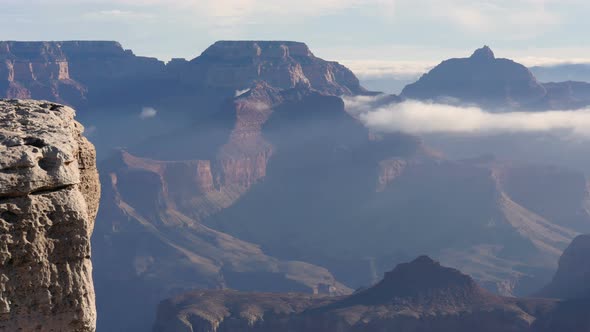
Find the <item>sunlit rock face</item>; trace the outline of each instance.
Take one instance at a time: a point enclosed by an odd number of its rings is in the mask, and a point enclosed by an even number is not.
[[[368,92],[361,87],[359,81],[350,70],[336,62],[316,58],[305,43],[284,41],[219,41],[212,45],[199,56],[190,62],[190,66],[186,66],[189,70],[190,76],[203,78],[203,84],[212,87],[237,87],[243,89],[248,88],[254,81],[263,80],[272,86],[279,88],[292,88],[298,85],[306,85],[325,93],[335,95],[343,95],[362,94]]]
[[[74,110],[68,107],[45,102],[9,100],[0,102],[0,326],[1,331],[94,331],[96,323],[95,299],[90,258],[90,240],[99,203],[100,187],[96,168],[94,147],[82,135],[83,127],[74,120]]]
[[[136,56],[129,50],[125,50],[118,42],[102,41],[29,42],[7,42],[0,42],[0,96],[7,98],[30,98],[48,100],[78,106],[91,106],[107,103],[107,99],[121,102],[124,96],[126,103],[145,96],[166,88],[166,84],[162,81],[165,71],[165,64],[157,59]]]
[[[11,98],[32,98],[77,103],[84,99],[87,91],[84,86],[70,77],[68,60],[59,43],[47,42],[0,42],[0,96]]]

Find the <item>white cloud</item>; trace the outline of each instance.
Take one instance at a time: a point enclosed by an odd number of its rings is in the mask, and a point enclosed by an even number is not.
[[[141,120],[152,118],[156,116],[158,112],[155,108],[149,107],[144,107],[140,113],[139,116]]]
[[[236,90],[235,94],[235,98],[236,97],[240,96],[248,92],[249,91],[250,91],[249,87],[248,89],[240,90]]]
[[[198,1],[194,3],[190,7],[197,12],[213,19],[217,25],[231,25],[239,23],[261,23],[266,24],[272,21],[296,21],[310,17],[316,17],[346,9],[361,7],[368,8],[378,8],[380,13],[392,15],[394,8],[395,0],[300,0],[298,1],[286,0],[262,1],[258,0],[218,0],[214,1]]]
[[[577,136],[590,138],[590,109],[583,109],[571,111],[524,112],[494,113],[488,112],[476,107],[464,107],[422,102],[410,100],[395,104],[373,108],[376,100],[366,97],[344,99],[349,112],[357,117],[370,129],[380,132],[395,132],[399,131],[417,134],[446,133],[457,134],[494,134],[515,132],[538,132],[561,131]]]
[[[386,93],[375,96],[354,96],[356,97],[343,96],[342,98],[344,102],[346,111],[353,116],[358,117],[361,115],[366,114],[372,111],[375,111],[380,101],[387,97]]]

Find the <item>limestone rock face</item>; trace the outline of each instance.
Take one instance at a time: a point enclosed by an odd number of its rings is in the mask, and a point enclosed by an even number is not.
[[[8,98],[28,98],[48,100],[79,107],[101,105],[108,101],[119,104],[141,98],[145,101],[145,95],[152,95],[156,91],[165,89],[166,84],[161,81],[165,68],[165,63],[153,58],[136,56],[132,51],[124,49],[118,42],[107,41],[20,42],[16,41],[0,41],[0,96]],[[119,95],[125,98],[113,97]]]
[[[75,111],[71,108],[46,102],[10,100],[0,101],[0,331],[94,331],[96,319],[95,300],[90,257],[90,240],[98,207],[100,188],[96,167],[94,147],[82,135],[83,127],[74,120]]]
[[[31,98],[48,99],[63,102],[78,103],[85,98],[86,88],[81,84],[70,77],[68,60],[59,43],[47,42],[0,42],[0,94],[10,98]]]
[[[305,43],[286,41],[218,41],[207,49],[198,57],[192,60],[188,66],[184,66],[183,70],[192,78],[197,77],[203,79],[201,83],[209,87],[224,88],[230,87],[243,89],[248,87],[257,80],[263,80],[272,86],[285,89],[295,87],[299,85],[309,86],[324,93],[335,95],[351,95],[367,93],[356,77],[350,70],[336,62],[326,61],[315,56]]]

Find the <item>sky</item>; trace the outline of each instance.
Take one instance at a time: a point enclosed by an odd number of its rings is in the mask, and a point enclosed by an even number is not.
[[[414,73],[421,72],[447,58],[468,56],[473,50],[486,44],[493,48],[497,56],[512,58],[527,65],[548,64],[564,62],[590,62],[590,44],[586,34],[590,29],[590,1],[583,0],[313,0],[60,0],[0,0],[0,40],[116,40],[139,55],[151,56],[166,60],[178,57],[193,59],[216,40],[293,40],[306,42],[317,56],[342,62],[360,75],[381,75],[391,73]]]

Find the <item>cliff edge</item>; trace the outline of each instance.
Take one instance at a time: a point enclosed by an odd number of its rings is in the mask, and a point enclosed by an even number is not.
[[[95,331],[96,321],[95,297],[92,276],[92,266],[90,258],[90,240],[99,203],[100,189],[93,145],[82,136],[83,126],[74,120],[75,111],[71,108],[47,102],[15,100],[0,100],[0,331]]]

